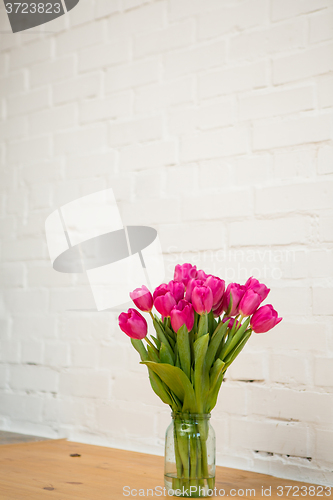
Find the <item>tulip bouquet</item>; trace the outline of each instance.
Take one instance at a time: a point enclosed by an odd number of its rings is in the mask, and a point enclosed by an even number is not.
[[[218,395],[226,370],[242,350],[253,332],[265,333],[281,321],[271,304],[260,306],[271,290],[252,277],[243,285],[232,283],[225,288],[225,281],[213,275],[208,275],[190,264],[176,265],[173,280],[156,288],[152,294],[144,285],[129,294],[138,309],[150,314],[157,336],[147,337],[147,321],[134,307],[119,315],[119,325],[121,330],[129,336],[134,347],[141,357],[141,362],[147,366],[152,388],[162,401],[170,406],[174,415],[192,415],[209,414],[216,404]],[[214,478],[209,477],[207,448],[206,450],[207,429],[204,421],[198,423],[198,432],[193,434],[191,439],[181,431],[175,420],[174,433],[175,458],[178,471],[173,483],[173,487],[188,488],[195,480],[199,486],[203,477],[207,480],[209,488],[213,487]],[[152,313],[153,306],[161,316]]]

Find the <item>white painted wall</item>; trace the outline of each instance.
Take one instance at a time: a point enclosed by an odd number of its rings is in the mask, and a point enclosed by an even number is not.
[[[269,334],[255,335],[228,373],[212,421],[217,433],[218,464],[327,484],[333,483],[333,443],[333,151],[332,147],[333,65],[333,0],[82,0],[68,15],[27,33],[12,34],[1,4],[1,79],[0,290],[0,428],[162,454],[165,430],[170,420],[169,411],[151,391],[146,374],[128,340],[117,328],[117,313],[69,310],[95,308],[85,275],[58,274],[50,267],[44,231],[44,220],[56,207],[84,195],[112,186],[125,224],[156,226],[163,246],[169,280],[175,263],[189,261],[230,281],[244,279],[253,274],[271,287],[270,300],[285,320]]]

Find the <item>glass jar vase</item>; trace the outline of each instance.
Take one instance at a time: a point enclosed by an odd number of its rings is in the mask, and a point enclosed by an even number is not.
[[[209,490],[213,490],[215,483],[215,433],[209,421],[210,414],[173,413],[172,414],[172,421],[166,431],[165,450],[165,465],[164,478],[165,486],[170,495],[173,494],[179,497],[188,497],[197,498],[207,496]]]

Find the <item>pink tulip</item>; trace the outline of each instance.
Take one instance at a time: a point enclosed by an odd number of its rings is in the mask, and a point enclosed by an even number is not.
[[[229,316],[234,316],[238,314],[238,306],[241,299],[245,291],[245,287],[240,285],[236,283],[233,283],[229,284],[224,294],[223,299],[222,309],[226,312],[227,311]],[[232,307],[231,311],[228,311],[228,310],[230,302],[230,294],[232,297]]]
[[[208,277],[210,275],[208,275],[202,270],[198,270],[197,273],[196,279],[205,281]]]
[[[239,303],[238,309],[240,314],[243,316],[249,316],[253,314],[262,302],[262,299],[260,295],[252,289],[247,289],[244,294]]]
[[[136,289],[132,292],[130,292],[130,296],[134,303],[140,310],[145,312],[149,312],[152,310],[153,304],[153,299],[152,295],[148,289],[145,285],[142,285],[142,287]]]
[[[186,300],[189,302],[191,301],[192,293],[193,290],[195,286],[201,286],[205,283],[204,282],[203,280],[195,279],[191,279],[188,283],[186,288],[185,299]]]
[[[246,282],[244,286],[245,286],[246,289],[251,289],[255,292],[260,295],[262,302],[266,298],[270,290],[270,289],[265,286],[267,285],[262,284],[256,279],[252,277],[250,277]]]
[[[225,281],[219,278],[212,275],[209,275],[206,280],[204,284],[210,288],[211,288],[213,295],[213,308],[219,304],[222,298],[225,288]]]
[[[270,303],[261,307],[254,313],[251,319],[250,323],[253,330],[257,333],[264,333],[271,329],[283,319],[278,317],[278,313],[274,309]]]
[[[173,295],[168,291],[163,295],[158,295],[154,300],[154,305],[158,312],[164,317],[169,317],[171,312],[171,311],[176,304],[177,303]]]
[[[147,323],[145,319],[136,309],[130,308],[127,313],[124,312],[120,314],[118,319],[120,328],[125,334],[134,339],[143,339],[147,334]]]
[[[183,299],[172,309],[170,316],[171,321],[171,325],[174,331],[178,332],[179,328],[185,324],[188,331],[192,330],[194,323],[194,312],[192,304]]]
[[[153,293],[153,298],[154,302],[155,300],[158,296],[165,295],[169,290],[169,289],[167,284],[163,283],[157,287]]]
[[[222,314],[223,310],[223,297],[222,300],[215,306],[213,306],[213,311],[214,317],[218,317]]]
[[[207,286],[204,285],[200,286],[195,286],[192,292],[192,304],[195,311],[200,315],[207,312],[211,311],[213,303],[213,295],[212,290]]]
[[[174,280],[179,282],[183,282],[185,286],[186,286],[189,280],[197,277],[197,271],[196,266],[192,266],[191,264],[187,263],[186,263],[182,265],[177,264],[175,267],[174,278]]]
[[[180,282],[172,280],[168,284],[168,289],[170,292],[174,297],[177,303],[184,298],[185,286],[182,282]]]

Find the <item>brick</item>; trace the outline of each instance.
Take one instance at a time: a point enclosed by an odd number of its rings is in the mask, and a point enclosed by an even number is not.
[[[317,181],[319,182],[310,182],[296,183],[288,185],[263,188],[256,188],[256,213],[264,214],[280,212],[306,211],[320,209],[330,208],[333,188],[333,183],[329,182]]]
[[[315,43],[331,39],[333,31],[333,11],[324,10],[324,11],[315,14],[310,17],[310,42]]]
[[[115,377],[113,388],[113,395],[117,401],[129,401],[133,400],[136,404],[144,401],[148,405],[153,405],[159,402],[156,395],[152,390],[147,373],[137,374],[134,378],[132,373],[126,374],[128,373],[118,372]]]
[[[164,27],[166,3],[165,0],[136,9],[132,11],[120,14],[117,14],[111,17],[108,24],[108,30],[110,41],[117,41],[120,39],[136,35],[141,32],[155,31]]]
[[[19,115],[21,114],[25,115],[35,111],[47,108],[49,104],[49,94],[48,89],[44,88],[25,93],[22,95],[8,98],[8,117]]]
[[[51,57],[51,39],[46,38],[29,44],[12,49],[9,54],[10,66],[10,71],[20,68],[26,67],[38,62],[43,61],[49,60]]]
[[[169,15],[171,21],[175,21],[181,19],[186,18],[214,10],[218,9],[222,3],[218,0],[206,0],[204,3],[199,0],[169,0],[170,8]]]
[[[101,99],[91,99],[80,102],[80,118],[83,123],[93,122],[110,119],[125,118],[129,117],[131,114],[133,98],[131,92],[127,91]]]
[[[315,105],[314,98],[314,88],[311,86],[304,86],[288,90],[276,91],[267,93],[267,91],[240,98],[240,118],[243,120],[255,119],[292,113],[314,109]]]
[[[322,108],[330,107],[333,106],[333,94],[332,90],[333,82],[333,78],[327,78],[319,80],[317,88],[318,88],[318,94],[319,106]]]
[[[159,166],[176,164],[175,143],[170,141],[171,142],[156,142],[144,145],[134,145],[126,147],[120,152],[120,165],[121,169],[130,170],[140,170]]]
[[[198,91],[201,99],[227,94],[265,87],[267,84],[268,67],[266,62],[257,62],[252,64],[225,69],[212,72],[199,76],[198,81]]]
[[[164,108],[186,103],[193,102],[194,98],[194,81],[192,77],[187,77],[168,83],[159,85],[149,86],[137,89],[135,92],[135,113],[142,114],[153,113]]]
[[[163,124],[160,117],[153,117],[139,120],[133,120],[130,122],[119,123],[114,125],[109,125],[109,144],[113,147],[122,146],[128,144],[139,142],[146,142],[146,141],[162,139],[163,131]]]
[[[30,116],[30,121],[31,133],[34,135],[39,135],[50,132],[56,132],[65,129],[74,127],[77,123],[77,108],[75,104],[69,104],[64,106],[53,108],[41,111]]]
[[[43,402],[42,398],[31,395],[15,394],[10,394],[4,393],[0,395],[0,400],[1,412],[2,414],[14,419],[19,419],[23,421],[38,421],[41,417]]]
[[[291,217],[289,218],[282,218],[270,220],[250,220],[239,222],[233,222],[229,224],[230,245],[236,246],[241,245],[247,246],[250,245],[267,245],[299,243],[300,244],[309,241],[311,226],[311,221],[300,217]]]
[[[194,37],[194,26],[192,20],[185,20],[187,21],[172,25],[165,29],[151,33],[141,35],[134,38],[134,57],[139,58],[147,55],[169,51],[173,49],[180,48],[190,45]]]
[[[98,44],[103,42],[104,37],[103,22],[101,21],[96,21],[93,23],[87,23],[81,26],[74,28],[62,33],[55,37],[56,52],[57,56],[62,56],[70,52],[74,52],[87,46]]]
[[[200,40],[219,36],[227,33],[240,31],[257,26],[261,26],[267,23],[268,17],[268,7],[267,2],[260,0],[253,0],[240,4],[232,3],[224,5],[222,9],[216,10],[200,16],[198,20],[198,31]],[[217,7],[222,7],[221,2]]]
[[[255,150],[259,150],[297,145],[307,143],[314,143],[329,140],[331,136],[330,127],[330,117],[326,115],[321,116],[314,116],[282,121],[278,120],[259,121],[254,123],[253,138],[253,146]]]
[[[263,381],[267,378],[266,374],[265,361],[261,353],[253,353],[249,352],[250,345],[252,339],[250,338],[241,355],[243,357],[236,360],[232,364],[226,371],[226,377],[228,380],[251,381]]]
[[[194,251],[198,251],[210,249],[220,249],[225,241],[226,237],[226,231],[224,225],[219,222],[203,222],[201,223],[189,223],[166,225],[159,225],[158,232],[162,247],[167,253],[173,252]],[[200,238],[196,237],[200,233]]]
[[[54,146],[56,154],[67,154],[85,151],[93,151],[101,147],[103,147],[106,141],[106,127],[103,125],[92,128],[87,128],[76,131],[66,132],[60,132],[55,135],[54,142]]]
[[[179,202],[175,200],[172,204],[169,199],[160,199],[157,205],[156,200],[152,200],[141,200],[136,202],[135,205],[132,203],[127,203],[123,202],[119,203],[119,207],[122,218],[124,224],[140,224],[140,221],[145,220],[149,224],[169,224],[179,220],[180,218],[180,213]]]
[[[187,74],[221,66],[225,62],[226,56],[225,42],[218,42],[213,44],[192,48],[188,50],[171,52],[166,55],[165,66],[165,73],[167,78],[176,78]]]
[[[35,288],[39,288],[45,286],[52,287],[66,287],[73,286],[74,281],[73,276],[69,273],[63,273],[57,272],[53,269],[51,265],[47,265],[30,265],[27,270],[27,283],[29,287]]]
[[[229,156],[237,154],[241,154],[247,152],[247,133],[246,129],[240,126],[209,132],[205,132],[184,136],[181,141],[181,161],[185,162],[202,160],[217,157]]]
[[[69,347],[68,343],[62,343],[58,341],[54,342],[48,341],[44,345],[44,363],[51,367],[68,367],[70,364],[70,354]]]
[[[21,343],[21,362],[29,364],[41,364],[43,359],[43,346],[41,341],[35,340],[28,340]]]
[[[318,172],[321,174],[329,174],[333,173],[333,147],[328,145],[326,145],[319,149],[318,158]]]
[[[251,193],[245,189],[229,189],[219,191],[219,196],[215,197],[210,195],[200,196],[201,202],[200,204],[195,203],[196,197],[193,198],[184,196],[182,200],[182,210],[184,221],[190,221],[215,220],[224,217],[243,217],[252,212],[252,204]],[[233,201],[236,196],[239,201],[236,205]],[[206,209],[203,211],[203,206]]]
[[[99,153],[88,155],[72,157],[68,160],[65,168],[66,174],[66,178],[71,179],[104,176],[112,175],[114,171],[115,158],[115,154],[112,150],[104,153]]]
[[[115,404],[109,405],[101,404],[97,409],[97,423],[99,432],[112,436],[112,442],[121,442],[119,436],[123,435],[130,436],[134,436],[135,433],[133,427],[133,413],[130,409],[115,407]],[[138,451],[143,449],[144,441],[151,437],[152,430],[154,427],[155,416],[153,412],[136,407],[136,413],[137,421],[140,426],[140,439],[142,439],[142,445],[138,444]],[[158,402],[157,395],[155,400]]]
[[[12,319],[12,337],[14,342],[18,339],[25,341],[27,335],[27,331],[33,332],[36,338],[51,339],[56,337],[56,324],[55,317],[52,317],[41,312],[41,314],[33,315],[15,316]]]
[[[314,48],[308,49],[299,53],[278,58],[273,61],[273,84],[279,84],[295,81],[323,74],[333,70],[333,45],[331,44]]]
[[[325,241],[333,241],[333,217],[321,217],[319,221],[320,227],[320,235],[322,240]]]
[[[295,0],[294,2],[290,2],[287,0],[272,0],[272,20],[276,21],[296,16],[302,14],[310,13],[324,8],[331,5],[331,0]]]
[[[114,372],[118,370],[127,368],[128,364],[128,350],[122,345],[113,340],[111,343],[109,341],[107,345],[100,345],[98,349],[98,367],[108,369]]]
[[[321,287],[313,287],[313,314],[318,315],[333,315],[333,287]]]
[[[307,390],[298,391],[290,388],[268,388],[252,385],[249,389],[249,413],[255,415],[262,415],[272,418],[276,417],[281,419],[315,423],[319,425],[330,423],[332,419],[333,407],[332,400],[333,394],[323,394],[317,393]]]
[[[44,291],[18,290],[8,290],[6,293],[5,301],[7,305],[9,312],[14,312],[19,310],[21,314],[30,314],[46,312],[48,303],[48,292],[43,290]]]
[[[1,90],[3,97],[7,97],[8,95],[15,94],[19,93],[25,90],[26,84],[25,79],[25,75],[23,71],[21,71],[9,75],[9,76],[0,79],[0,84]]]
[[[30,72],[30,82],[32,87],[41,86],[43,85],[58,82],[56,81],[67,79],[75,76],[75,59],[73,55],[70,55],[54,61],[39,64],[31,67]]]
[[[203,105],[198,108],[178,108],[170,112],[168,118],[168,128],[172,134],[185,134],[200,129],[206,129],[217,128],[230,125],[234,122],[235,110],[235,103],[229,99],[223,102],[217,102],[207,105]]]
[[[3,363],[19,363],[20,357],[20,343],[12,339],[7,339],[3,338],[0,343],[0,358]],[[5,328],[4,324],[1,324],[2,331],[4,336],[5,332]]]
[[[118,0],[99,0],[99,2],[95,4],[95,17],[98,18],[102,17],[106,17],[119,11],[120,9],[120,1]]]
[[[10,143],[8,147],[8,157],[7,157],[10,162],[25,162],[37,160],[48,159],[51,155],[51,149],[50,138],[45,136],[40,138],[23,140]]]
[[[73,368],[60,373],[59,384],[59,394],[69,396],[95,398],[100,398],[107,399],[109,396],[109,388],[110,384],[108,375],[105,371],[89,370],[86,369],[82,370]]]
[[[274,167],[275,177],[278,179],[289,179],[293,177],[297,177],[305,179],[311,177],[316,169],[316,162],[317,152],[314,146],[310,145],[303,146],[287,151],[276,151],[274,154]]]
[[[55,104],[59,104],[73,101],[78,100],[84,98],[90,98],[99,96],[101,91],[101,78],[102,78],[100,73],[94,73],[82,76],[53,85],[53,99]]]
[[[329,430],[317,428],[315,431],[315,459],[322,461],[326,461],[329,465],[331,462],[332,455],[333,437],[333,431]]]
[[[236,448],[276,453],[284,455],[288,455],[304,457],[309,456],[308,448],[307,444],[308,440],[308,430],[306,426],[298,423],[281,422],[271,421],[247,421],[234,418],[230,422],[230,429],[229,434],[231,441]]]
[[[16,140],[23,137],[27,136],[28,126],[28,120],[26,116],[17,116],[19,117],[9,118],[4,121],[0,122],[0,135],[6,140]]]
[[[128,62],[130,57],[130,46],[128,42],[124,42],[120,44],[118,43],[95,45],[84,49],[79,52],[78,59],[78,66],[79,72],[84,72],[93,70],[106,68],[113,65]]]
[[[23,264],[16,264],[8,265],[7,263],[6,267],[0,268],[0,281],[4,287],[23,287],[25,283],[25,270]]]
[[[220,408],[218,405],[214,412],[214,417],[218,419],[219,418],[225,418],[226,413],[231,414],[238,415],[246,415],[247,411],[247,403],[246,388],[242,386],[243,384],[236,383],[226,380],[221,387],[220,397],[223,402]]]
[[[232,61],[248,60],[257,59],[272,54],[287,51],[294,49],[303,47],[305,36],[305,23],[304,18],[296,21],[277,25],[263,30],[259,30],[251,33],[242,33],[230,39],[229,56]]]
[[[313,278],[321,278],[319,277],[325,278],[328,276],[333,275],[333,254],[332,250],[327,250],[311,250],[307,255],[308,266],[309,272],[309,276]]]
[[[310,382],[309,377],[309,371],[307,361],[304,357],[300,357],[297,355],[292,355],[272,353],[269,364],[271,381],[283,384],[289,384],[297,386],[300,385],[309,385]]]
[[[156,59],[154,60],[135,63],[125,66],[121,66],[108,69],[106,75],[106,92],[112,92],[155,82],[158,80],[159,70],[159,63]]]
[[[323,387],[333,387],[333,357],[329,357],[315,357],[314,366],[314,381],[316,386]]]
[[[29,365],[12,365],[10,369],[10,384],[11,388],[21,390],[29,390],[45,392],[53,392],[57,390],[58,380],[58,375],[56,371],[46,367]]]
[[[234,180],[234,183],[239,186],[242,185],[248,185],[252,183],[260,183],[264,182],[269,179],[271,170],[271,162],[272,164],[271,156],[266,154],[264,154],[251,156],[247,155],[243,157],[238,158],[233,161],[231,166]],[[224,180],[225,183],[225,177]]]

